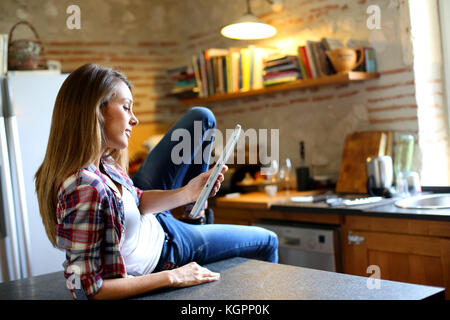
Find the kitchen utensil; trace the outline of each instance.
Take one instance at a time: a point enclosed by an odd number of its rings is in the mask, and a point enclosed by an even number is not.
[[[392,186],[393,178],[393,169],[392,158],[389,156],[383,156],[381,157],[368,157],[366,163],[367,177],[367,192],[372,196],[381,196],[390,197],[392,196],[390,190]]]
[[[304,191],[309,189],[310,183],[310,179],[309,168],[305,166],[305,150],[304,143],[302,140],[300,143],[300,154],[301,166],[296,169],[297,181],[297,190],[300,191]]]
[[[389,155],[389,141],[390,137],[389,132],[377,131],[369,131],[365,132],[356,132],[351,134],[346,137],[338,178],[336,185],[336,192],[341,193],[367,193],[367,184],[366,161],[367,157],[374,157],[386,155]]]
[[[8,49],[8,70],[28,70],[45,69],[45,62],[41,58],[41,54],[43,50],[39,36],[36,30],[29,22],[25,21],[20,21],[14,25],[11,29],[9,34]],[[24,25],[29,27],[34,34],[36,39],[34,40],[23,39],[19,40],[12,40],[13,33],[17,26]]]
[[[330,60],[333,66],[338,73],[342,73],[351,71],[359,66],[364,60],[364,51],[362,47],[356,47],[355,49],[351,48],[340,48],[329,51],[326,51],[326,54]],[[359,58],[357,61],[358,53],[359,50]]]
[[[300,144],[300,153],[301,167],[305,167],[305,154],[304,145],[304,141],[301,141]]]

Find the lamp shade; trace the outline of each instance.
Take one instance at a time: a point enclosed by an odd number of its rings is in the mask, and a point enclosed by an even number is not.
[[[246,40],[261,39],[267,38],[271,37],[275,35],[277,31],[273,26],[264,23],[252,14],[247,13],[242,17],[238,20],[232,24],[228,25],[221,29],[221,34],[226,37],[234,39]]]

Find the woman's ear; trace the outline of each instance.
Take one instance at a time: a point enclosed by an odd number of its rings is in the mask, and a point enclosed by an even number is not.
[[[104,117],[105,114],[103,113],[105,112],[107,107],[109,103],[109,101],[105,101],[101,103],[99,109],[101,113]]]

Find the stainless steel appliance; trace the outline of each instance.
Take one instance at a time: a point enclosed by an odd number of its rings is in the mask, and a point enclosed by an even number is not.
[[[279,263],[329,271],[342,272],[342,263],[339,236],[339,227],[331,225],[308,224],[278,221],[263,220],[254,224],[272,231],[278,235],[279,243]]]
[[[367,158],[366,167],[368,180],[367,181],[367,191],[370,195],[375,196],[388,196],[393,182],[393,167],[392,158],[389,156],[383,156],[379,157],[371,157]]]
[[[25,72],[12,72],[6,77],[0,77],[0,209],[0,282],[29,277],[57,271],[63,270],[62,264],[65,258],[64,252],[56,249],[52,246],[46,235],[39,211],[34,182],[34,176],[44,157],[47,145],[54,103],[58,92],[67,75],[54,72],[41,71]]]

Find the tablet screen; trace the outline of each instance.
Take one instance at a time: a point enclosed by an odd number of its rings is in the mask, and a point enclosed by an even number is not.
[[[238,123],[235,128],[233,133],[231,137],[228,141],[213,170],[201,192],[199,197],[189,215],[189,216],[193,218],[197,216],[202,209],[205,202],[207,200],[216,181],[225,164],[232,152],[238,140],[239,136],[241,132],[241,127]]]

